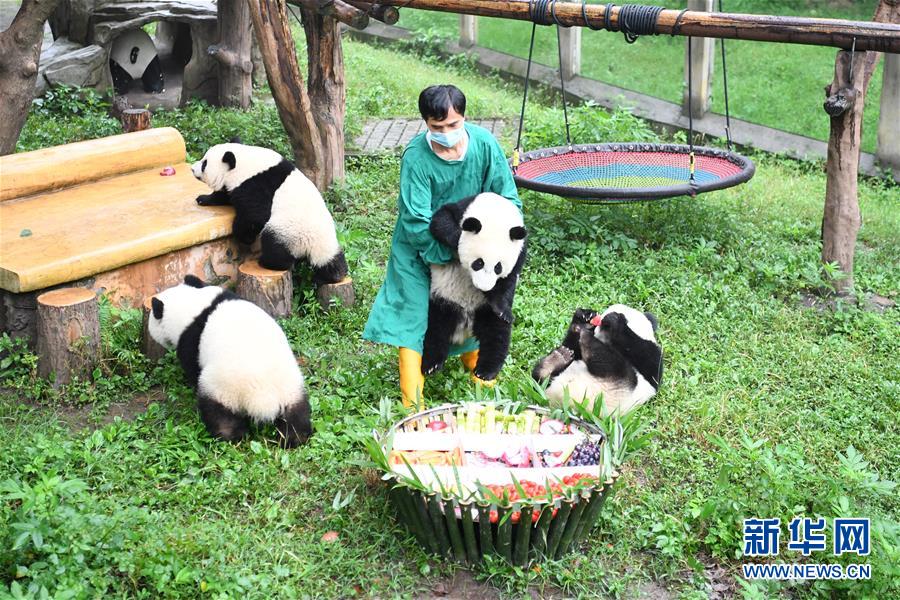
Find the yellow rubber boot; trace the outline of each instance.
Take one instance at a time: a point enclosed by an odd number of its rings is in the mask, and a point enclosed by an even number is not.
[[[464,368],[468,371],[474,371],[478,358],[479,352],[477,349],[470,352],[464,353],[459,356],[463,364]]]
[[[418,410],[424,410],[424,402],[422,394],[424,387],[424,377],[421,372],[422,356],[417,352],[408,348],[399,347],[399,373],[402,402],[406,408],[414,407]]]

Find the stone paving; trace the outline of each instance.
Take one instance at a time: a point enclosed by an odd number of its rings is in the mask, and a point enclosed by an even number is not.
[[[419,133],[425,131],[424,121],[420,118],[413,119],[397,118],[370,122],[364,126],[362,134],[353,141],[360,153],[369,154],[393,150],[398,147],[402,148],[406,146],[413,137]],[[489,130],[496,138],[500,135],[504,122],[498,119],[470,120],[468,121]]]

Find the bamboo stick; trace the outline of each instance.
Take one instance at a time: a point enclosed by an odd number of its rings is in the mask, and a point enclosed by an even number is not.
[[[520,516],[513,555],[513,564],[523,566],[527,565],[532,527],[532,517],[533,509],[530,503],[522,506],[520,510]]]
[[[461,519],[464,544],[468,563],[473,564],[479,562],[480,558],[477,542],[475,534],[472,513],[473,503],[460,503]]]
[[[448,556],[450,549],[450,544],[444,520],[444,515],[440,505],[440,501],[436,494],[430,494],[428,497],[428,506],[430,518],[439,550],[439,555]]]
[[[838,47],[849,50],[856,39],[856,50],[900,53],[900,25],[831,19],[728,13],[713,13],[667,9],[660,13],[654,30],[658,34],[789,43]],[[378,0],[382,5],[530,21],[530,0]],[[581,2],[553,2],[546,5],[546,22],[553,22],[549,11],[552,4],[558,23],[563,26],[585,26],[583,9],[591,28],[605,28],[606,4],[588,4],[583,6]],[[610,18],[612,29],[618,30],[621,6],[612,6]]]
[[[482,555],[494,552],[493,536],[492,531],[492,526],[490,520],[490,512],[491,506],[488,504],[478,504],[479,524],[479,537],[481,545],[481,549]]]
[[[577,502],[570,513],[569,518],[564,531],[561,537],[556,553],[557,559],[566,553],[581,520],[581,517],[587,503],[585,497],[579,497]]]
[[[550,503],[543,508],[533,534],[534,540],[531,544],[535,551],[536,558],[540,559],[545,553],[547,545],[549,527],[552,520],[554,505]]]
[[[551,558],[556,556],[556,552],[566,526],[568,519],[573,507],[571,502],[567,500],[563,500],[556,516],[552,521],[548,537],[546,555]]]
[[[455,559],[460,562],[465,562],[466,558],[466,554],[461,534],[459,521],[456,516],[454,508],[455,501],[451,498],[443,498],[443,510],[449,536],[451,548]]]
[[[511,514],[514,509],[510,508],[498,507],[498,527],[496,548],[498,553],[508,562],[512,562],[511,546],[512,524]]]
[[[419,491],[411,491],[410,495],[412,502],[412,509],[417,516],[419,525],[426,539],[426,547],[430,549],[433,554],[442,554],[440,550],[427,507],[427,501],[424,495]]]

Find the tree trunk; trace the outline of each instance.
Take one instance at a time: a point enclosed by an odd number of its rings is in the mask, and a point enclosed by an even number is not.
[[[312,108],[296,58],[296,49],[288,24],[284,0],[248,0],[253,27],[259,42],[268,80],[282,123],[291,142],[297,167],[322,191],[331,182],[325,179],[324,156],[318,128],[312,113]]]
[[[251,102],[253,65],[251,55],[253,31],[247,2],[243,0],[217,0],[217,18],[219,33],[219,42],[207,50],[219,63],[219,101],[222,106],[248,108]]]
[[[33,99],[43,36],[43,24],[54,11],[59,0],[23,0],[14,20],[6,30],[0,33],[0,155],[13,153]]]
[[[245,262],[239,266],[237,278],[236,292],[238,296],[257,305],[274,318],[284,318],[290,316],[292,309],[293,284],[291,270],[277,271],[264,268],[259,265],[258,261],[254,260]]]
[[[123,130],[126,133],[137,131],[142,131],[150,128],[150,111],[146,109],[137,108],[139,109],[127,109],[122,112],[121,119]]]
[[[832,282],[838,292],[852,289],[855,246],[861,222],[858,200],[858,172],[862,121],[865,93],[880,54],[875,52],[857,52],[852,57],[850,52],[841,50],[837,54],[834,80],[826,89],[825,109],[831,117],[831,123],[826,166],[827,173],[825,205],[822,226],[822,263],[837,263],[843,275]],[[881,0],[875,14],[874,20],[880,22],[900,22],[900,4],[890,0]]]
[[[55,373],[54,387],[69,383],[76,376],[88,379],[94,367],[99,361],[100,346],[99,307],[96,295],[92,290],[81,288],[62,288],[37,296],[37,338],[38,374],[45,378]]]
[[[353,306],[355,302],[355,293],[352,279],[348,276],[341,281],[331,284],[323,284],[318,287],[316,291],[317,300],[322,308],[327,311],[336,306],[349,307]]]
[[[303,9],[303,22],[306,35],[308,58],[308,84],[313,116],[317,125],[323,149],[323,177],[326,187],[336,180],[344,180],[344,124],[346,91],[345,87],[343,53],[340,38],[340,24],[334,19]]]

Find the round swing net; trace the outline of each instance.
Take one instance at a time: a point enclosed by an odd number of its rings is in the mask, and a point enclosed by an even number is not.
[[[556,195],[591,204],[638,202],[698,194],[731,187],[747,181],[754,175],[755,167],[751,160],[732,151],[724,42],[721,46],[725,94],[727,150],[693,145],[693,102],[688,102],[688,144],[612,143],[572,145],[571,140],[564,79],[560,70],[560,82],[567,146],[521,152],[522,134],[534,45],[536,26],[556,23],[560,66],[562,62],[562,48],[559,25],[555,11],[556,0],[530,0],[530,15],[533,22],[516,150],[510,162],[517,187]],[[628,43],[633,43],[641,35],[655,35],[655,23],[663,8],[654,6],[628,5],[617,7],[610,3],[604,9],[605,24],[601,28],[610,31],[622,31]],[[691,43],[688,43],[688,96],[692,99]],[[582,13],[586,27],[593,29],[586,12],[586,0],[582,0]],[[676,17],[675,31],[684,13],[686,9]]]
[[[749,180],[756,171],[752,161],[738,154],[708,147],[693,147],[694,159],[693,179],[691,175],[691,150],[690,146],[671,144],[619,143],[615,144],[591,144],[535,150],[520,155],[514,178],[518,186],[533,190],[571,198],[584,202],[604,203],[645,201],[700,193],[727,188]]]

